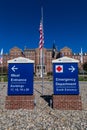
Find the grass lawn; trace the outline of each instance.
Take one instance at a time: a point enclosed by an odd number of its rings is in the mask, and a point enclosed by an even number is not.
[[[87,81],[87,75],[85,76],[86,75],[82,75],[80,76],[79,77],[79,81]]]
[[[8,78],[7,75],[3,75],[5,76],[0,76],[0,82],[4,82],[2,81],[7,82]]]
[[[8,76],[7,75],[3,75],[1,76],[0,74],[0,82],[4,82],[2,81],[7,82],[8,80]],[[79,81],[87,81],[87,75],[79,75]],[[51,77],[46,79],[49,81],[52,81],[54,79]]]

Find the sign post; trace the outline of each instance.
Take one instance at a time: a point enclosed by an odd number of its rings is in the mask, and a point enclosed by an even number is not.
[[[6,106],[7,109],[12,108],[12,109],[21,108],[29,108],[27,109],[31,108],[29,109],[33,108],[34,101],[32,100],[34,100],[33,89],[33,83],[34,67],[34,61],[27,59],[28,58],[18,57],[20,58],[16,58],[12,60],[9,60],[8,63],[8,89],[7,93],[8,91],[8,96],[6,98],[6,102],[7,102]],[[11,105],[12,104],[12,99],[13,101],[13,105]],[[30,102],[32,102],[31,106],[30,103]],[[10,105],[8,105],[7,104],[10,103]],[[33,101],[30,101],[31,100]],[[14,108],[13,107],[14,105]]]
[[[70,99],[73,99],[74,103],[75,101],[79,102],[75,99],[79,99],[80,101],[79,93],[79,89],[78,74],[78,60],[73,59],[68,57],[63,57],[52,61],[53,65],[53,94],[54,94],[53,99],[54,101],[53,105],[54,109],[56,105],[60,108],[61,108],[61,110],[65,103],[66,101],[66,105],[65,104],[66,108],[65,109],[70,109],[72,105],[72,102],[71,104]],[[60,105],[61,103],[59,105],[59,107],[57,104],[57,101],[55,98],[58,98],[58,104],[59,102],[63,102],[62,106],[61,105]],[[77,108],[78,107],[74,108],[77,109]],[[65,101],[65,102],[64,102],[64,99]],[[64,109],[64,107],[63,107],[63,109]],[[61,98],[61,101],[60,100]],[[63,98],[63,101],[62,100]]]

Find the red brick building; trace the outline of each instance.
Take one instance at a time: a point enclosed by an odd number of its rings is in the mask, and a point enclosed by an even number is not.
[[[23,51],[17,47],[15,47],[11,49],[10,50],[8,54],[3,54],[3,67],[7,67],[8,66],[7,61],[18,57],[21,56],[25,57],[24,56]],[[0,66],[2,66],[1,64]]]
[[[25,57],[35,61],[34,68],[34,70],[37,76],[38,74],[39,76],[41,68],[40,61],[40,53],[39,48],[33,49],[25,48],[23,52],[20,48],[16,47],[14,47],[11,49],[10,50],[8,54],[4,54],[3,57],[3,65],[0,65],[0,67],[3,66],[3,67],[7,67],[8,64],[7,63],[8,60],[16,58],[22,56],[20,57]],[[53,61],[52,56],[52,49],[49,49],[43,48],[43,68],[44,74],[47,74],[48,72],[52,72],[52,59]],[[64,57],[65,56],[66,56],[79,60],[79,68],[81,68],[81,63],[80,59],[81,57],[80,53],[77,54],[73,53],[71,49],[67,47],[65,47],[60,50],[60,51]],[[83,63],[87,62],[87,53],[84,53],[83,56]],[[56,54],[55,56],[54,60],[56,58]]]
[[[29,49],[25,48],[24,51],[24,53],[25,57],[31,59],[35,61],[35,69],[34,67],[36,75],[40,75],[41,68],[40,61],[40,53],[39,48],[33,49]],[[43,70],[44,74],[48,74],[47,73],[52,71],[52,49],[49,49],[43,48]]]

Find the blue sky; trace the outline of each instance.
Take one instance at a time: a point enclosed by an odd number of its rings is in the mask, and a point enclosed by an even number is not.
[[[39,44],[39,28],[41,16],[41,6],[43,6],[43,18],[44,36],[44,47],[47,48],[52,48],[54,40],[55,40],[55,44],[59,50],[66,46],[72,49],[73,52],[80,52],[81,47],[83,48],[83,52],[87,52],[87,0],[0,0],[0,49],[2,48],[4,49],[4,53],[8,53],[10,48],[13,48],[15,45],[23,50],[25,45],[27,48],[38,48]]]

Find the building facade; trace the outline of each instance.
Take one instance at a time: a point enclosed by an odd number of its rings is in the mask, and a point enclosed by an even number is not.
[[[20,56],[24,57],[23,51],[19,48],[17,47],[15,47],[11,49],[10,50],[8,54],[3,54],[3,66],[1,63],[0,66],[7,67],[8,65],[7,61],[18,57]]]
[[[34,71],[37,76],[39,76],[41,72],[41,61],[40,52],[39,48],[33,49],[29,49],[25,48],[24,51],[24,53],[25,57],[31,59],[35,61],[34,67]],[[45,76],[48,72],[52,72],[52,49],[49,49],[43,48],[43,72]]]
[[[37,76],[39,76],[41,72],[41,66],[40,62],[41,64],[40,52],[39,48],[33,49],[25,48],[23,52],[20,48],[16,47],[14,47],[11,49],[10,50],[8,54],[4,54],[3,57],[3,64],[0,64],[0,69],[2,66],[7,68],[8,64],[7,61],[11,59],[13,59],[19,57],[24,57],[35,61],[34,67],[34,71]],[[54,58],[52,58],[52,49],[49,49],[43,48],[43,71],[44,75],[47,75],[47,73],[52,72],[52,60],[55,59],[56,59],[57,51]],[[84,53],[83,56],[83,62],[82,64],[81,62],[81,57],[80,53],[77,54],[73,53],[71,49],[67,47],[65,47],[60,50],[60,51],[62,54],[62,56],[65,56],[73,58],[79,60],[79,68],[81,69],[83,63],[84,64],[86,61],[87,63],[87,53]]]

